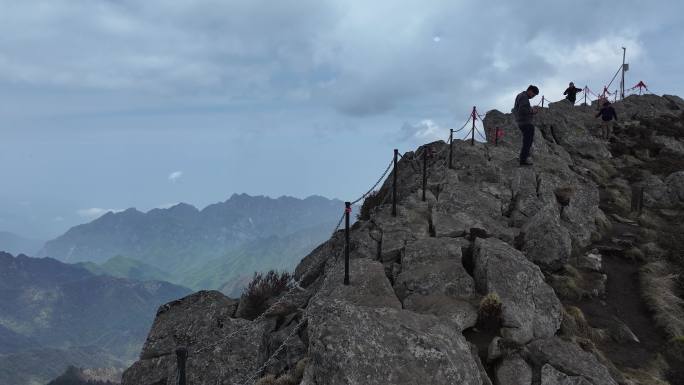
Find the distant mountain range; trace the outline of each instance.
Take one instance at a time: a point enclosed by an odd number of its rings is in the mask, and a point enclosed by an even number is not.
[[[0,251],[2,251],[13,254],[21,254],[34,255],[42,248],[44,243],[43,241],[27,238],[10,232],[0,231]]]
[[[74,264],[80,266],[97,275],[107,275],[120,278],[127,278],[144,281],[149,280],[157,280],[162,281],[166,279],[169,274],[159,269],[139,261],[122,256],[115,256],[100,264],[92,262],[81,262]]]
[[[50,258],[32,258],[22,255],[16,257],[0,251],[0,384],[30,385],[37,384],[43,385],[63,372],[69,364],[84,367],[120,367],[135,358],[146,336],[157,308],[162,304],[189,294],[189,289],[164,282],[154,281],[140,281],[95,274],[80,266],[66,264]]]
[[[292,269],[302,256],[327,238],[342,212],[343,202],[317,196],[301,199],[289,197],[273,198],[235,194],[224,202],[213,204],[201,210],[183,202],[168,209],[155,209],[145,213],[132,208],[118,213],[110,212],[91,222],[71,228],[63,235],[46,243],[38,255],[52,257],[65,262],[94,262],[83,266],[94,272],[129,278],[149,278],[162,279],[196,289],[219,288],[227,282],[242,282],[254,272],[273,268]]]

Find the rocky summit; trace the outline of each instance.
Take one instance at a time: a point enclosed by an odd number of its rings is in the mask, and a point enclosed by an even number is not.
[[[341,230],[300,261],[294,275],[299,285],[269,300],[270,308],[255,320],[236,317],[243,301],[230,299],[217,292],[199,292],[161,307],[139,360],[123,374],[124,385],[176,384],[178,380],[177,349],[188,352],[185,370],[188,384],[301,384],[308,385],[367,384],[544,384],[682,384],[681,348],[684,341],[681,292],[676,280],[683,264],[681,232],[684,215],[684,100],[674,96],[630,96],[614,104],[620,120],[610,140],[599,140],[595,106],[573,106],[563,100],[540,110],[535,119],[534,166],[518,166],[521,136],[510,114],[490,110],[483,121],[488,143],[454,140],[452,145],[438,140],[405,154],[379,191],[366,202],[350,232],[350,284],[343,285],[345,236]],[[397,180],[397,213],[392,216],[391,198],[394,173]],[[423,200],[423,162],[427,158],[427,189]],[[450,150],[453,155],[452,168],[448,163]]]

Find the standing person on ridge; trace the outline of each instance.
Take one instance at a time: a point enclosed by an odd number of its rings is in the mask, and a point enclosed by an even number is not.
[[[607,99],[603,104],[603,106],[600,110],[596,115],[596,118],[600,116],[602,120],[601,127],[600,137],[607,140],[610,138],[611,132],[611,128],[613,124],[612,120],[615,120],[617,123],[618,118],[616,112],[614,108]]]
[[[532,164],[528,159],[534,139],[535,126],[532,123],[534,114],[537,114],[537,107],[532,108],[530,104],[529,100],[533,98],[539,94],[539,90],[535,85],[530,85],[527,89],[516,96],[515,103],[512,111],[517,124],[523,135],[522,145],[519,160],[521,166],[531,166]]]
[[[574,105],[576,101],[576,94],[583,91],[582,89],[578,88],[576,88],[573,82],[570,82],[568,88],[564,91],[564,95],[567,95],[566,98],[568,100]]]

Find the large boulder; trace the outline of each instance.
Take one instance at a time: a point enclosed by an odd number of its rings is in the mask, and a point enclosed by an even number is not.
[[[398,260],[404,247],[409,243],[419,239],[430,237],[428,213],[421,210],[413,210],[404,206],[400,205],[397,208],[397,216],[392,216],[391,211],[391,207],[387,206],[380,207],[371,215],[371,219],[376,225],[381,238],[380,242],[380,257],[383,262],[390,262]]]
[[[562,373],[557,370],[552,366],[546,363],[541,370],[541,385],[593,385],[583,377],[579,376],[568,376]]]
[[[454,323],[459,330],[463,330],[474,325],[477,320],[476,309],[470,302],[475,292],[473,279],[467,272],[463,266],[461,248],[467,243],[460,239],[440,238],[428,238],[408,244],[401,258],[401,273],[397,276],[394,286],[396,292],[403,303],[405,309],[420,313],[437,315]]]
[[[474,276],[477,289],[482,294],[494,293],[500,298],[502,305],[502,336],[523,344],[538,338],[547,338],[553,336],[559,328],[562,319],[561,310],[561,305],[552,288],[545,283],[543,274],[537,266],[532,263],[519,251],[499,239],[476,239],[473,252]]]
[[[549,364],[566,375],[585,378],[591,385],[617,385],[617,383],[611,376],[608,369],[598,361],[596,357],[592,354],[583,350],[575,344],[556,337],[535,340],[527,346],[531,358],[539,367]]]
[[[386,307],[398,309],[402,307],[385,273],[383,265],[379,262],[363,258],[350,260],[349,277],[349,285],[344,285],[344,261],[340,260],[330,269],[325,278],[322,286],[317,294],[331,300],[338,299],[360,306],[379,307]]]
[[[405,298],[411,294],[431,295],[435,294],[466,298],[470,298],[474,293],[474,283],[472,278],[465,269],[462,262],[461,241],[445,238],[428,238],[408,244],[402,256],[401,272],[397,278],[394,287],[400,298]]]
[[[509,357],[503,358],[496,368],[496,377],[498,385],[532,385],[532,369],[520,355],[516,354]]]
[[[679,171],[669,175],[664,181],[667,187],[667,194],[672,207],[677,208],[684,208],[684,171]]]
[[[566,228],[561,226],[559,209],[554,205],[549,205],[538,211],[521,229],[524,241],[523,250],[529,259],[544,269],[550,271],[554,271],[559,269],[568,262],[572,251],[572,241]]]
[[[314,298],[308,310],[309,360],[301,385],[323,384],[330,385],[362,384],[366,385],[381,384],[413,385],[428,382],[435,385],[446,384],[481,385],[482,381],[478,367],[473,357],[468,343],[458,330],[436,317],[399,309],[357,306],[345,301],[325,298]]]
[[[160,307],[151,330],[145,343],[139,360],[123,373],[122,385],[177,383],[177,366],[175,350],[182,347],[186,348],[188,352],[186,370],[188,382],[192,384],[216,383],[217,379],[244,380],[258,369],[260,351],[262,347],[262,336],[266,331],[269,322],[258,323],[230,317],[235,311],[235,302],[217,291],[202,291]]]

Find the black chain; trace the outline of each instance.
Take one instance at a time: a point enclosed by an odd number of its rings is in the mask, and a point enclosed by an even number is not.
[[[454,131],[454,133],[458,132],[464,129],[468,124],[471,120],[472,118],[472,114],[466,121],[462,127],[457,130]]]
[[[384,178],[392,167],[393,163],[392,159],[385,170],[376,182],[367,192],[357,199],[351,202],[351,206],[359,202],[364,199],[371,194]]]
[[[335,234],[339,229],[345,217],[345,213],[344,211],[338,222],[332,233],[333,234]]]

